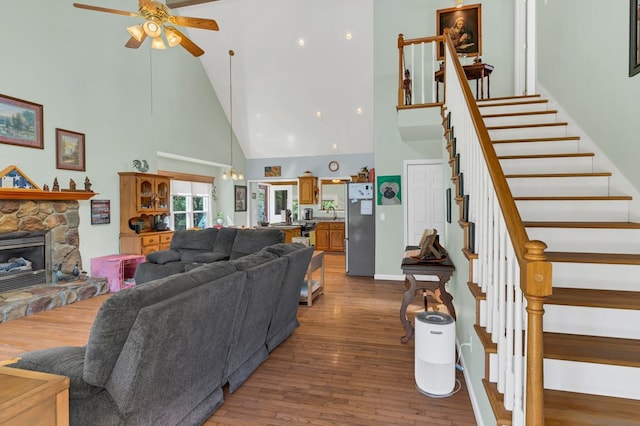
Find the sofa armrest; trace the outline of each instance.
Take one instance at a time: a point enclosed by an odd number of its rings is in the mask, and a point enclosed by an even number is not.
[[[209,252],[207,253],[202,253],[195,256],[193,260],[198,263],[211,263],[224,260],[228,260],[229,256],[227,254],[216,252]]]
[[[171,262],[180,261],[181,257],[179,252],[175,250],[171,249],[169,250],[155,251],[148,254],[146,258],[148,262],[159,264],[165,264]]]

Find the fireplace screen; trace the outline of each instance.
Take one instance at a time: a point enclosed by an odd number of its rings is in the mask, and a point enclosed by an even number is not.
[[[28,232],[23,231],[19,232],[0,234],[0,293],[51,282],[51,258],[50,237],[48,231]]]

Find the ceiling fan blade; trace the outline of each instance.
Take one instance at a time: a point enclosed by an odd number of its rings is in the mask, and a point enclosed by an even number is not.
[[[174,27],[168,26],[167,29],[174,31],[177,35],[181,37],[180,45],[186,50],[194,56],[198,57],[205,53],[203,49],[198,46],[184,34]]]
[[[131,37],[125,45],[125,47],[135,49],[139,48],[145,40],[147,36],[146,33],[143,33],[140,41],[136,40],[136,38],[135,37]]]
[[[177,16],[169,16],[169,21],[176,25],[196,28],[217,31],[220,30],[216,21],[212,19],[200,18]]]
[[[133,17],[139,16],[139,14],[132,12],[106,8],[95,6],[78,3],[73,3],[73,6],[77,8],[85,9],[103,12],[118,14]]]

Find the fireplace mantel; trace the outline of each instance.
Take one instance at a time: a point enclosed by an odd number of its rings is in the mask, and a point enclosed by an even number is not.
[[[45,191],[36,189],[2,188],[0,191],[0,200],[42,200],[59,201],[82,200],[87,200],[97,194],[91,191]]]

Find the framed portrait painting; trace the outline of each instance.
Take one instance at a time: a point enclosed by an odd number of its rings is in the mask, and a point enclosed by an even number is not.
[[[443,35],[445,31],[449,33],[451,37],[457,52],[459,55],[474,56],[480,56],[482,52],[481,13],[481,4],[475,4],[459,7],[437,10],[436,25],[438,35]],[[438,59],[444,59],[444,45],[440,44],[438,55]]]
[[[247,186],[236,185],[234,186],[235,200],[235,207],[234,212],[245,212],[247,209]]]
[[[81,171],[85,171],[85,136],[84,134],[58,128],[56,130],[56,168],[60,169]]]
[[[634,76],[640,72],[640,0],[630,0],[630,24],[629,47],[629,77]]]
[[[0,143],[15,145],[26,147],[44,149],[43,138],[43,106],[41,105],[0,94]]]

